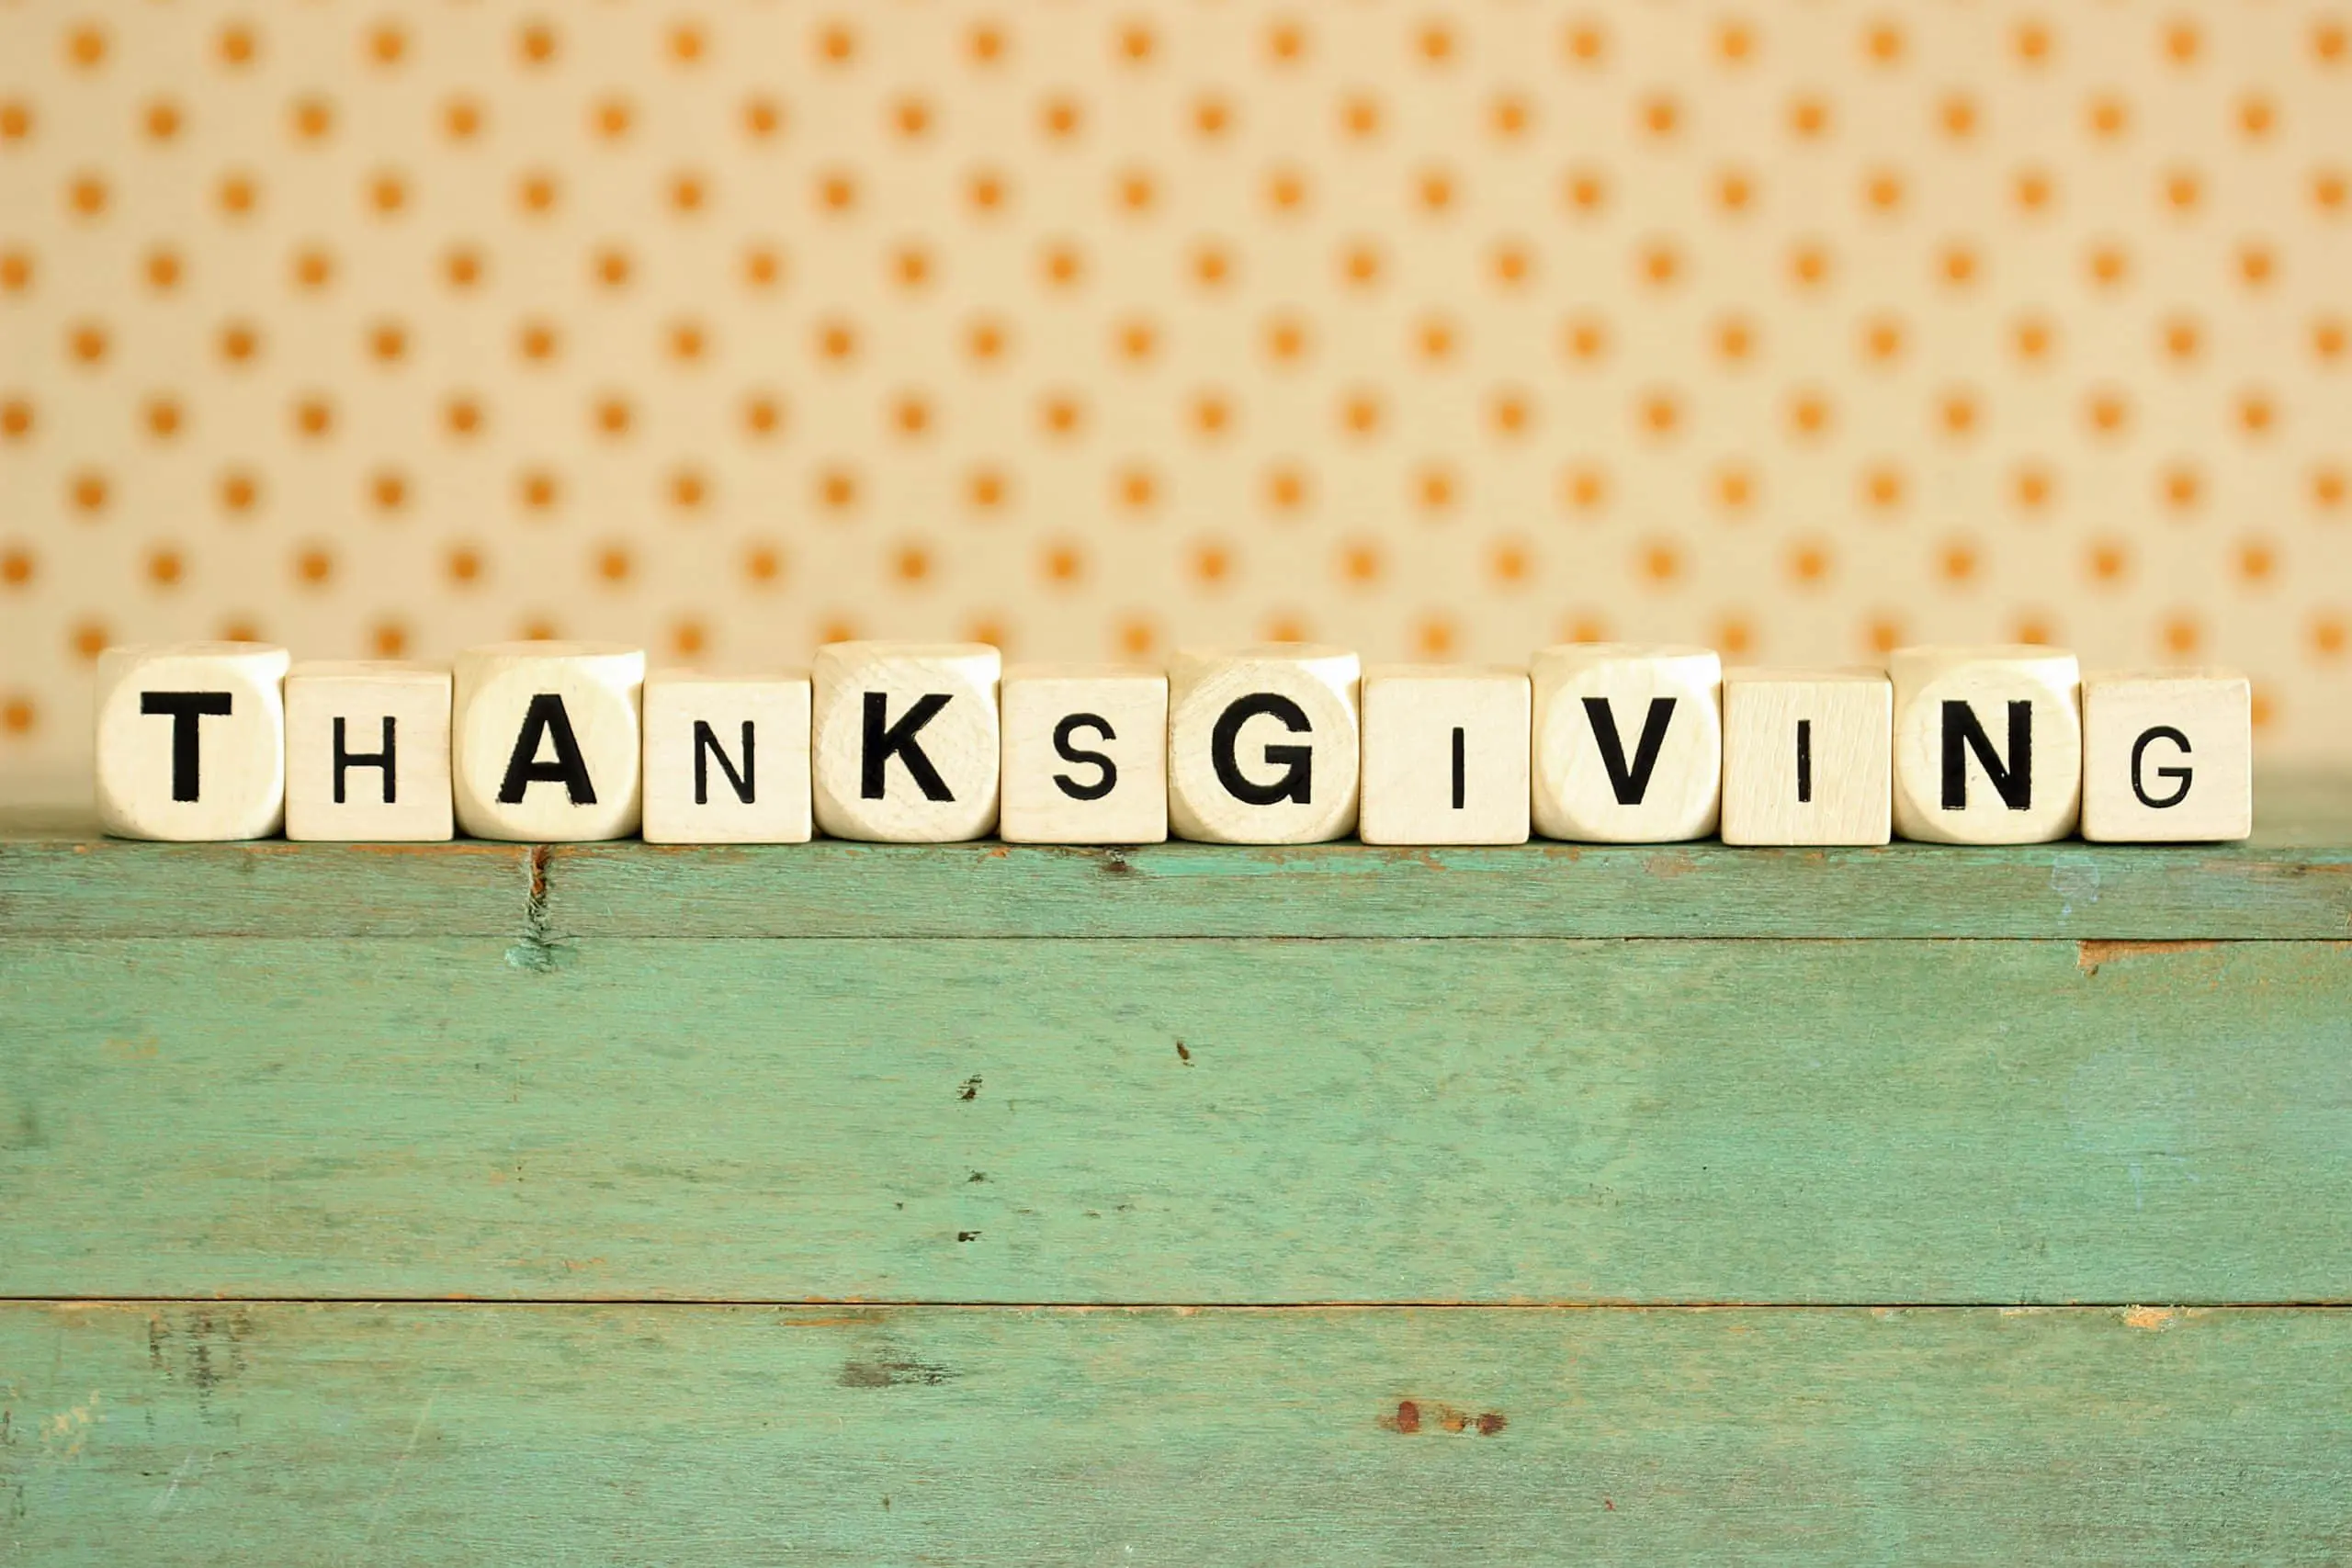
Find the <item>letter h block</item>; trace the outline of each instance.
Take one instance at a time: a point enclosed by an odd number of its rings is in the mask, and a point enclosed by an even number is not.
[[[1909,840],[1965,844],[2032,843],[2064,838],[2075,829],[2081,795],[2083,756],[2078,662],[2068,651],[2035,646],[1921,647],[1894,650],[1889,659],[1894,709],[1893,820],[1896,834]]]
[[[306,661],[293,665],[284,682],[288,766],[286,837],[295,840],[445,841],[454,834],[451,766],[452,678],[447,668],[393,661]]]
[[[833,838],[891,842],[947,842],[983,837],[996,826],[999,807],[1001,656],[995,648],[977,643],[842,642],[819,648],[813,664],[811,766],[816,825]]]
[[[1233,844],[1291,844],[1315,842],[1344,837],[1356,826],[1359,798],[1361,665],[1354,652],[1316,644],[1266,644],[1214,651],[1181,650],[1169,671],[1169,816],[1172,831],[1186,840]]]

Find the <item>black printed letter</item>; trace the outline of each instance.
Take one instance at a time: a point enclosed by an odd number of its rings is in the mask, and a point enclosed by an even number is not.
[[[1813,797],[1812,778],[1811,721],[1807,718],[1798,720],[1796,730],[1796,771],[1797,798],[1800,803],[1810,803]]]
[[[345,772],[352,766],[373,766],[382,771],[382,800],[385,805],[396,804],[395,717],[387,714],[381,720],[381,751],[372,754],[351,754],[346,750],[345,717],[336,715],[333,727],[334,758],[334,801],[339,805],[346,802]]]
[[[145,692],[141,694],[141,715],[170,715],[174,721],[173,748],[173,800],[192,803],[199,798],[199,723],[201,716],[231,715],[232,694],[221,692]]]
[[[497,798],[502,805],[520,804],[530,783],[555,782],[563,784],[572,806],[596,805],[596,798],[563,701],[560,694],[543,693],[532,696]],[[556,756],[547,763],[536,761],[543,737],[551,739]]]
[[[1582,701],[1618,804],[1631,806],[1642,803],[1678,699],[1670,697],[1654,697],[1650,702],[1631,771],[1627,765],[1608,698],[1584,697]]]
[[[888,694],[870,691],[864,694],[864,741],[861,794],[865,799],[883,799],[886,795],[885,764],[893,754],[898,755],[928,801],[952,801],[955,797],[913,737],[951,701],[950,694],[928,694],[919,698],[896,725],[887,725]]]
[[[1250,718],[1262,715],[1276,717],[1292,733],[1310,733],[1312,725],[1304,711],[1292,700],[1275,694],[1257,693],[1238,699],[1221,714],[1213,730],[1212,760],[1218,781],[1236,798],[1247,804],[1265,806],[1289,801],[1306,805],[1311,799],[1312,747],[1267,745],[1263,753],[1265,761],[1285,767],[1285,772],[1271,784],[1254,784],[1239,771],[1235,753],[1239,730]]]
[[[1967,701],[1945,699],[1941,707],[1942,771],[1941,807],[1948,811],[1966,808],[1966,756],[1973,750],[1995,789],[2010,810],[2020,811],[2030,809],[2032,764],[2031,701],[2015,699],[2007,703],[2009,755],[2006,766]]]
[[[1105,740],[1115,740],[1116,735],[1105,719],[1091,713],[1077,713],[1064,716],[1054,730],[1053,742],[1057,754],[1069,762],[1095,765],[1100,771],[1097,780],[1084,784],[1066,774],[1056,774],[1054,781],[1060,790],[1074,800],[1091,801],[1103,797],[1116,785],[1117,769],[1112,759],[1101,752],[1080,749],[1072,744],[1073,733],[1081,728],[1092,728]]]
[[[746,805],[754,803],[754,721],[741,721],[742,769],[740,775],[729,761],[708,722],[695,720],[695,799],[697,806],[708,804],[707,773],[709,761],[714,758],[741,802]]]
[[[2169,726],[2158,726],[2143,732],[2135,740],[2131,756],[2131,781],[2133,793],[2142,805],[2161,810],[2178,805],[2188,794],[2193,779],[2193,770],[2184,766],[2157,768],[2156,777],[2177,782],[2177,787],[2164,798],[2153,798],[2143,783],[2143,761],[2144,752],[2151,743],[2160,739],[2172,742],[2184,757],[2192,754],[2189,741],[2182,732]]]

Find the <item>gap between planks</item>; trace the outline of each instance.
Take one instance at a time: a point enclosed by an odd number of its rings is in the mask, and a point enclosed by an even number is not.
[[[1037,1302],[757,1297],[284,1295],[0,1295],[0,1306],[220,1305],[477,1308],[532,1308],[834,1309],[871,1311],[1258,1313],[1374,1312],[1598,1312],[1658,1313],[1771,1312],[2303,1312],[2352,1310],[2352,1297],[2246,1301],[2199,1299],[2155,1302],[2089,1300],[2058,1302],[1979,1301],[1388,1301],[1199,1302],[1195,1301]]]

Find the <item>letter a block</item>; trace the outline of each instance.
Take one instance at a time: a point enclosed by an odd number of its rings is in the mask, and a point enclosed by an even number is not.
[[[640,697],[646,662],[642,649],[612,644],[541,641],[494,645],[465,650],[455,662],[453,774],[457,820],[463,831],[479,838],[537,841],[583,841],[621,838],[637,831],[640,810]]]
[[[1525,843],[1530,835],[1531,686],[1524,670],[1447,665],[1378,665],[1366,668],[1363,681],[1363,773],[1359,836],[1368,844],[1421,845]]]
[[[2033,646],[1924,647],[1894,650],[1888,660],[1894,702],[1894,828],[1903,838],[1939,842],[1984,844],[2042,842],[2066,837],[2076,825],[2082,785],[2082,739],[2078,660],[2067,651]]]
[[[255,643],[199,642],[111,648],[103,652],[96,671],[96,793],[104,830],[127,838],[188,841],[263,838],[278,832],[283,818],[286,775],[282,681],[290,662],[285,649]]]
[[[306,661],[293,665],[284,682],[288,763],[286,835],[296,840],[394,841],[444,840],[453,837],[451,761],[452,679],[447,668],[394,661]]]
[[[890,842],[945,842],[984,837],[996,824],[999,802],[1001,655],[986,644],[847,642],[821,646],[814,660],[812,763],[816,823],[824,832],[838,838]]]
[[[1892,687],[1884,672],[1875,669],[1790,670],[1735,669],[1724,678],[1724,765],[1721,835],[1724,843],[1739,845],[1883,845],[1891,838]]]
[[[1564,645],[1538,651],[1533,663],[1533,822],[1547,837],[1599,842],[1661,842],[1702,838],[1716,830],[1722,778],[1721,667],[1717,654],[1699,648],[1620,644]]]
[[[1345,836],[1355,827],[1358,803],[1360,661],[1354,653],[1335,647],[1300,643],[1177,652],[1170,669],[1170,816],[1171,829],[1184,840],[1240,844],[1283,844],[1322,841]]]
[[[654,843],[801,843],[812,838],[810,761],[811,683],[807,673],[732,676],[664,671],[646,677],[642,703],[644,729],[642,838]]]
[[[2215,841],[2245,839],[2252,828],[2251,690],[2245,676],[2231,671],[2177,671],[2091,674],[2083,681],[2085,753],[2081,828],[2085,839],[2104,841]]]
[[[1032,664],[1007,669],[1001,689],[1002,754],[1001,837],[1008,842],[1120,844],[1159,842],[1167,838],[1168,681],[1162,674],[1112,666]]]

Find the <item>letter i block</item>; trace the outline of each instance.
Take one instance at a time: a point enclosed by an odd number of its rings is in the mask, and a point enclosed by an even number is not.
[[[102,826],[110,834],[129,838],[186,841],[260,838],[277,834],[283,820],[286,777],[282,682],[290,660],[284,648],[245,642],[199,642],[123,647],[104,650],[96,670],[96,789]]]
[[[2251,690],[2245,676],[2231,671],[2176,671],[2088,674],[2083,683],[2085,742],[2081,829],[2086,840],[2107,841],[2216,841],[2245,839],[2252,828]]]
[[[1333,647],[1301,643],[1257,645],[1216,651],[1179,651],[1170,667],[1170,821],[1174,833],[1187,840],[1238,844],[1303,844],[1343,837],[1356,826],[1360,757],[1359,700],[1362,668],[1355,653]]]
[[[1111,666],[1033,664],[1011,666],[1004,673],[1001,693],[1002,754],[1001,837],[1008,842],[1110,844],[1158,843],[1168,837],[1168,683],[1164,674]]]
[[[1518,669],[1449,665],[1374,665],[1363,677],[1363,773],[1359,835],[1365,843],[1410,845],[1521,844],[1530,837],[1531,687],[1527,672]]]
[[[1891,838],[1892,687],[1884,672],[1875,669],[1790,670],[1735,669],[1724,678],[1724,770],[1721,835],[1724,843],[1739,845],[1883,845]]]
[[[811,682],[806,673],[728,676],[665,671],[647,676],[643,690],[643,839],[655,843],[801,843],[812,837],[810,771]]]
[[[1001,654],[985,644],[843,642],[820,648],[813,665],[812,769],[816,825],[834,838],[895,842],[945,842],[984,837],[996,824],[999,805]]]
[[[1918,647],[1895,650],[1888,660],[1894,703],[1894,829],[1906,840],[1973,844],[2042,842],[2066,837],[2076,826],[2081,794],[2083,756],[2078,662],[2071,652],[2035,646]]]
[[[446,668],[394,661],[307,661],[292,666],[284,682],[288,763],[286,832],[289,840],[441,841],[454,836],[451,761],[452,679]]]
[[[528,841],[585,841],[626,837],[638,829],[640,809],[640,698],[645,665],[643,649],[611,644],[535,641],[478,647],[459,654],[454,668],[453,778],[457,821],[463,831],[479,838]]]
[[[1702,838],[1716,830],[1722,783],[1721,664],[1716,653],[1693,647],[1578,643],[1544,649],[1534,658],[1532,806],[1534,828],[1547,837],[1600,842],[1664,842]]]

